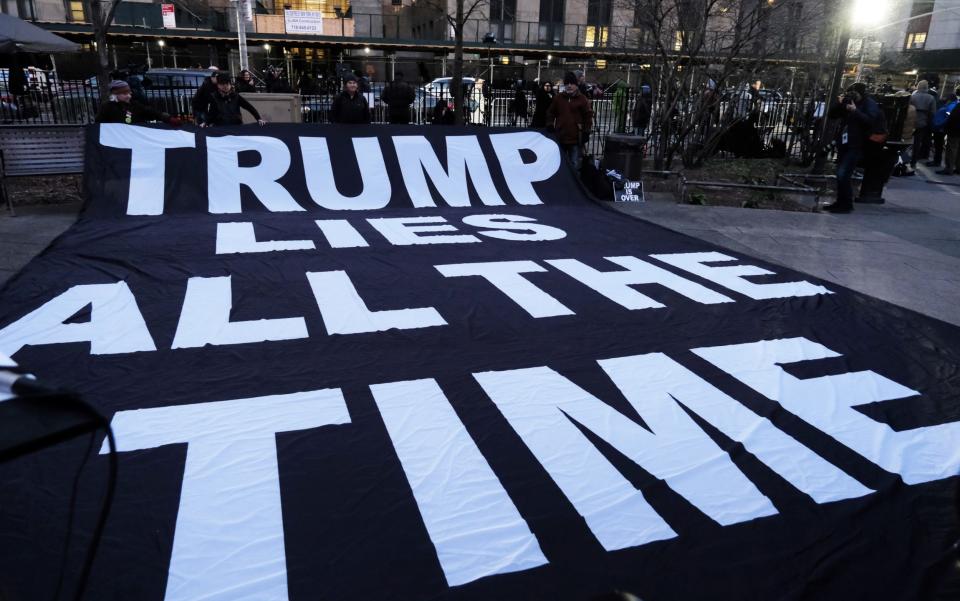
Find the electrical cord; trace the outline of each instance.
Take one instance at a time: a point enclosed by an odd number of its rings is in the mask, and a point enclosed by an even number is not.
[[[106,491],[100,514],[91,539],[80,575],[74,599],[80,601],[85,591],[89,577],[111,509],[115,492],[118,463],[115,437],[109,420],[76,394],[70,394],[69,397],[99,420],[103,429],[105,430],[109,448],[108,463],[108,478]]]
[[[55,601],[60,598],[66,569],[68,561],[69,551],[72,538],[80,480],[83,471],[86,466],[93,448],[94,443],[97,437],[95,432],[90,434],[90,439],[74,478],[70,500],[67,527],[67,532],[63,548],[60,569],[56,589],[52,598]]]

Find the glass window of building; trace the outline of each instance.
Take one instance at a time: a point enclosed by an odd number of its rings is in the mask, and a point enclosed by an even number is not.
[[[612,16],[612,0],[588,0],[587,9],[587,25],[585,33],[584,45],[587,47],[597,47],[606,45],[609,33],[609,28]]]
[[[540,0],[539,23],[539,43],[547,45],[560,45],[562,41],[563,24],[564,14],[564,0]]]
[[[490,13],[491,27],[498,39],[503,42],[513,42],[513,29],[516,11],[516,0],[490,0]]]

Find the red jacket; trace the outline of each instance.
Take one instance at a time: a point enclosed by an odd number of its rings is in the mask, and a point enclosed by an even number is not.
[[[556,130],[557,141],[561,144],[569,145],[581,143],[581,132],[588,132],[592,127],[593,112],[589,100],[578,91],[572,96],[564,92],[556,95],[547,111],[546,122],[548,126],[553,126]]]

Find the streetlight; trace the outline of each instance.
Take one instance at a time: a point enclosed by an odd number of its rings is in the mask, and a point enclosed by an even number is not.
[[[890,4],[889,0],[853,0],[849,16],[851,24],[863,28],[867,28],[879,25],[887,21]]]
[[[263,46],[263,49],[268,53],[270,52],[271,48],[270,44],[269,43],[265,43]]]
[[[161,66],[161,67],[165,67],[165,57],[163,51],[163,49],[165,45],[165,41],[161,39],[162,40],[158,40],[157,44],[160,50]]]

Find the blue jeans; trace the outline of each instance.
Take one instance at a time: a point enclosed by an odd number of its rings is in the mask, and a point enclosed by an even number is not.
[[[570,145],[562,144],[561,148],[563,152],[575,169],[579,169],[581,160],[581,147],[577,144]]]
[[[837,163],[837,204],[843,206],[852,206],[853,202],[852,176],[862,156],[862,149],[847,147]]]

